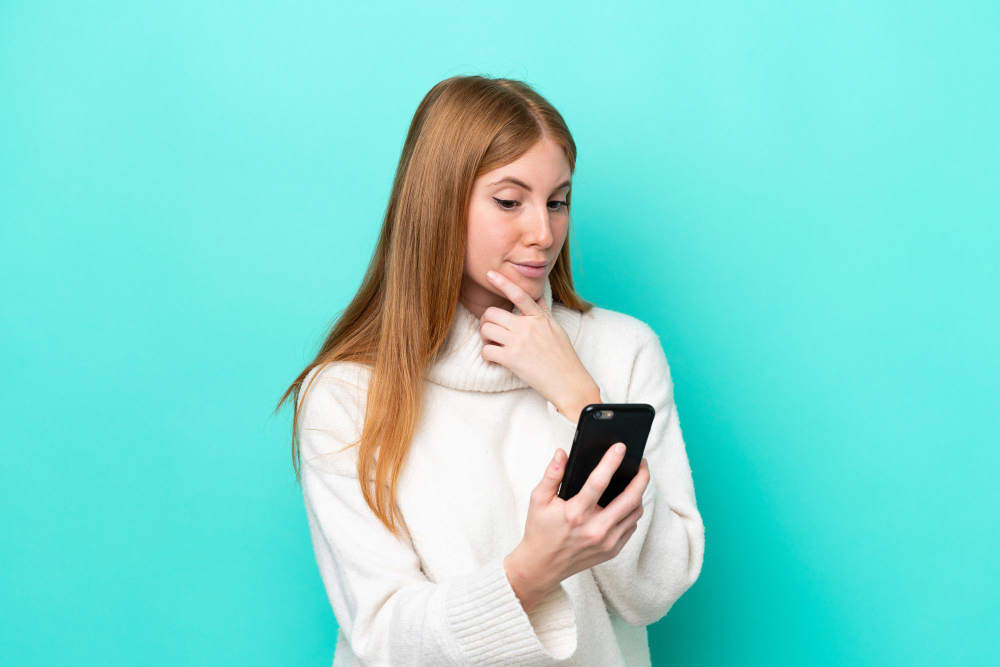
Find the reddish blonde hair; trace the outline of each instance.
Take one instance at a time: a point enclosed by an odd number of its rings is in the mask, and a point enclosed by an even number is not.
[[[359,290],[334,324],[317,354],[282,395],[275,412],[293,395],[292,459],[297,481],[301,482],[298,436],[299,394],[304,379],[314,367],[337,361],[359,362],[370,368],[366,411],[360,438],[357,462],[359,482],[368,479],[374,466],[375,490],[361,484],[366,503],[391,533],[398,536],[401,520],[395,506],[396,482],[419,416],[425,370],[446,337],[455,313],[464,271],[468,206],[476,177],[516,160],[544,137],[563,147],[572,172],[575,168],[576,147],[566,124],[556,109],[524,81],[471,75],[450,77],[433,86],[416,109],[405,140],[376,247]],[[554,301],[583,313],[593,306],[580,298],[573,289],[568,235],[549,275]]]

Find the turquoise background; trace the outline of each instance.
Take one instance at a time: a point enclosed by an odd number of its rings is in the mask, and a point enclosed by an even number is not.
[[[269,416],[280,394],[314,353],[328,325],[356,290],[374,244],[405,132],[418,102],[436,81],[457,74],[505,75],[529,80],[562,111],[579,145],[573,220],[575,274],[583,297],[648,321],[660,335],[670,363],[708,543],[702,578],[649,633],[655,665],[995,665],[998,646],[998,316],[1000,188],[1000,9],[995,2],[464,3],[178,2],[35,2],[0,4],[0,247],[3,464],[0,468],[0,654],[9,665],[329,665],[337,627],[318,574],[289,454],[290,412]]]

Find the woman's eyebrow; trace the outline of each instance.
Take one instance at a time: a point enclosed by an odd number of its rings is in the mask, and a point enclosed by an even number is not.
[[[532,192],[532,188],[522,181],[512,176],[506,176],[493,183],[488,184],[489,187],[505,182],[510,182],[520,187],[524,188],[527,192]],[[557,186],[553,191],[554,192],[571,185],[571,180],[567,180]]]

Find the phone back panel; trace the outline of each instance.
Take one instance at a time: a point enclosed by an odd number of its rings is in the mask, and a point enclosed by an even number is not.
[[[624,404],[590,404],[582,410],[570,452],[564,477],[558,492],[560,498],[567,500],[577,494],[609,448],[617,442],[622,442],[627,446],[625,456],[598,502],[603,508],[621,493],[638,472],[655,413],[654,408],[649,404],[628,403]],[[610,411],[614,414],[610,419],[597,418],[597,413]]]

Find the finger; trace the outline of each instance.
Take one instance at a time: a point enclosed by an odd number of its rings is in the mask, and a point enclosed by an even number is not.
[[[535,315],[539,314],[543,311],[531,297],[518,285],[505,277],[498,272],[494,271],[489,271],[487,277],[520,311],[523,315]]]
[[[641,504],[631,511],[611,528],[610,531],[614,534],[620,535],[622,533],[635,526],[639,519],[644,512],[643,506]]]
[[[502,345],[506,345],[511,334],[509,330],[491,322],[488,322],[481,325],[480,330],[482,338],[484,342],[494,342]]]
[[[512,329],[516,322],[517,316],[510,311],[499,307],[491,306],[485,310],[483,314],[480,318],[480,323],[491,322],[508,329]]]
[[[536,490],[538,494],[538,499],[544,501],[548,501],[555,497],[559,486],[562,480],[566,461],[566,454],[563,449],[557,448],[545,471],[542,481],[537,485]]]
[[[506,351],[502,346],[490,343],[483,345],[480,351],[480,355],[485,361],[495,363],[506,366]]]
[[[586,512],[592,512],[597,505],[598,501],[606,489],[624,457],[624,443],[616,443],[605,452],[597,466],[592,470],[580,491],[568,501],[577,504],[579,510]],[[618,444],[622,444],[622,452],[615,451]]]
[[[621,550],[637,529],[637,524],[633,524],[630,528],[623,533],[616,543],[615,548],[615,554],[620,553]]]
[[[551,312],[548,306],[545,301],[545,297],[544,292],[536,299],[535,298],[535,302],[540,308],[540,309],[546,312]]]
[[[623,491],[614,498],[602,511],[607,514],[607,521],[612,525],[619,522],[637,506],[641,503],[642,496],[648,484],[650,477],[645,457],[643,458],[639,469]]]

